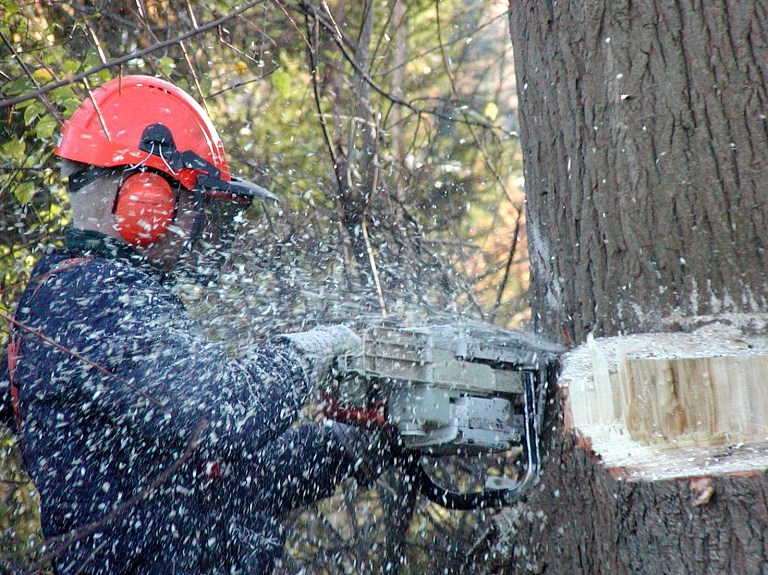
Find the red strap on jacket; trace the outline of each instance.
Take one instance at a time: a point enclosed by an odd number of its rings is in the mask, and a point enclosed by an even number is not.
[[[15,372],[18,360],[21,340],[21,336],[15,335],[10,338],[7,347],[7,355],[10,389],[14,419],[17,435],[21,430],[21,416],[19,394],[19,389],[15,382]]]

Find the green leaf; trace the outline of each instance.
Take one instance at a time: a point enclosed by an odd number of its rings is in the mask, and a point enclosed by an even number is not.
[[[52,90],[50,96],[53,101],[57,101],[62,100],[68,98],[75,98],[76,95],[71,85],[66,85]]]
[[[5,12],[5,17],[9,17],[18,13],[20,9],[16,2],[8,2],[2,1],[4,2],[0,2],[0,6]]]
[[[24,156],[26,147],[24,141],[20,139],[13,139],[5,143],[2,147],[3,153],[12,159],[17,160],[22,160]]]
[[[53,133],[58,127],[56,119],[49,115],[44,115],[37,123],[35,127],[36,136],[40,139],[44,140],[50,138]]]
[[[169,76],[171,75],[176,66],[175,61],[171,58],[167,56],[163,56],[159,61],[157,65],[159,69],[164,75]]]
[[[23,93],[32,88],[27,77],[21,77],[8,83],[3,86],[3,96],[14,96]]]
[[[19,203],[23,205],[28,203],[34,195],[35,191],[35,184],[32,182],[25,182],[20,184],[13,189],[13,193]]]
[[[38,102],[33,101],[30,105],[26,107],[24,114],[24,121],[26,126],[32,125],[37,116],[44,112],[44,107]]]
[[[59,107],[63,105],[65,117],[69,117],[79,106],[81,102],[80,98],[75,93],[71,85],[67,85],[55,89],[51,91],[50,96],[51,100]]]
[[[289,97],[291,88],[291,78],[289,74],[282,69],[278,69],[270,75],[272,85],[284,99]]]
[[[82,65],[82,63],[73,59],[67,59],[62,62],[62,67],[64,70],[73,74],[79,71]]]
[[[81,102],[78,98],[69,98],[58,103],[64,106],[64,115],[67,117],[71,116],[78,107],[80,106]]]

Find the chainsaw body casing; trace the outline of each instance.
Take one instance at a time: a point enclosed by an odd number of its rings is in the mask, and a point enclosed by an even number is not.
[[[527,335],[486,325],[466,324],[451,324],[416,328],[372,328],[363,333],[362,353],[342,358],[339,370],[346,375],[356,375],[375,383],[376,391],[386,406],[386,421],[397,428],[406,446],[433,455],[470,454],[509,450],[523,445],[526,433],[524,390],[531,380],[547,381],[539,375],[550,367],[560,350],[551,344],[541,342]],[[342,401],[358,403],[371,396],[371,392],[360,393],[359,383],[339,387]]]
[[[562,348],[527,335],[484,324],[451,324],[414,328],[369,328],[362,336],[363,343],[360,353],[338,358],[339,379],[335,397],[329,399],[327,415],[348,422],[367,426],[383,425],[396,430],[403,444],[413,456],[407,456],[408,472],[418,490],[433,502],[450,509],[466,510],[507,505],[517,501],[536,481],[540,468],[540,437],[549,384],[553,382]],[[516,478],[486,477],[484,491],[458,492],[438,484],[421,463],[422,456],[471,455],[514,450],[522,467]]]

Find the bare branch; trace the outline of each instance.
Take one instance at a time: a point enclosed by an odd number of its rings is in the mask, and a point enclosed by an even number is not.
[[[157,51],[179,43],[190,38],[197,36],[217,27],[226,22],[235,18],[241,14],[266,0],[254,0],[222,17],[190,31],[165,41],[159,42],[139,51],[111,60],[105,63],[82,72],[64,80],[50,83],[45,86],[38,87],[35,91],[10,98],[0,100],[0,109],[6,108],[31,99],[38,98],[57,88],[78,82],[105,69],[121,65],[127,62],[138,59]]]
[[[354,54],[352,54],[344,41],[338,26],[331,19],[330,23],[311,3],[306,0],[300,0],[299,5],[305,13],[315,19],[325,29],[330,32],[333,40],[341,50],[344,57],[353,67],[358,74],[376,91],[381,95],[390,100],[411,110],[416,113],[422,113],[417,108],[407,101],[388,92],[378,85],[356,60]]]
[[[508,282],[512,265],[516,251],[522,218],[522,210],[518,210],[515,221],[515,225],[512,234],[512,240],[505,268],[504,276],[498,288],[496,299],[494,306],[494,313],[500,307],[502,298]]]
[[[322,107],[321,97],[320,97],[318,73],[317,48],[319,45],[319,22],[317,18],[312,19],[313,25],[307,17],[306,25],[308,30],[307,41],[309,59],[310,63],[314,100],[323,134],[333,165],[333,171],[336,177],[339,193],[343,193],[345,187],[341,178],[338,172],[339,158],[333,145],[332,140]]]
[[[369,259],[373,277],[375,284],[381,308],[382,318],[387,319],[387,314],[383,292],[380,281],[375,258],[369,236],[365,219],[363,219],[361,227]]]

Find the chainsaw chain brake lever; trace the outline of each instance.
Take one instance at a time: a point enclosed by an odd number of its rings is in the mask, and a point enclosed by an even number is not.
[[[512,486],[498,489],[487,488],[483,491],[462,493],[447,489],[439,485],[430,475],[424,467],[420,457],[411,458],[407,465],[407,473],[414,482],[416,488],[429,500],[450,510],[473,510],[483,508],[494,508],[512,504],[519,500],[537,481],[540,469],[540,434],[547,391],[547,377],[540,371],[529,371],[524,374],[525,453],[527,462],[524,476]]]

